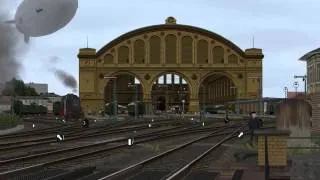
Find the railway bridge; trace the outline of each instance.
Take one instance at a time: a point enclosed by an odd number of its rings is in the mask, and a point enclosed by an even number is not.
[[[79,50],[79,78],[81,103],[85,113],[96,112],[106,104],[111,102],[115,96],[119,105],[124,105],[136,101],[143,101],[146,105],[148,115],[157,110],[167,110],[171,107],[184,107],[189,113],[198,112],[202,106],[209,104],[221,104],[238,99],[259,98],[262,94],[262,60],[264,56],[261,49],[251,48],[244,51],[227,39],[213,32],[193,26],[177,24],[175,17],[168,17],[164,24],[148,26],[131,31],[120,36],[108,43],[98,51],[92,48],[83,48]]]

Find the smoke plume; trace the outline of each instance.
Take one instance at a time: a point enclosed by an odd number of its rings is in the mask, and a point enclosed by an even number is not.
[[[62,60],[57,56],[54,56],[50,57],[49,61],[51,64],[55,64],[60,62]]]
[[[24,46],[23,39],[20,33],[16,29],[14,24],[12,24],[0,23],[0,74],[1,72],[0,79],[0,89],[3,89],[4,82],[11,80],[13,78],[18,78],[18,75],[19,71],[22,67],[22,66],[18,59],[21,54],[26,47]],[[7,3],[11,1],[0,0],[0,22],[8,21],[9,20],[13,19],[10,14],[10,9],[11,9]]]
[[[72,75],[68,73],[63,70],[55,68],[50,68],[50,71],[54,73],[55,75],[63,84],[64,85],[69,88],[72,88],[74,93],[78,92],[77,91],[77,81]]]

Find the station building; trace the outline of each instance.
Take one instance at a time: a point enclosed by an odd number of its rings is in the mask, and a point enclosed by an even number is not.
[[[306,62],[307,76],[307,101],[311,103],[312,107],[312,126],[320,128],[320,48],[316,49],[311,51],[302,56],[299,60],[301,61],[305,61]]]
[[[147,115],[157,111],[169,110],[171,106],[184,106],[186,111],[192,113],[200,111],[201,105],[212,104],[225,104],[236,99],[251,99],[262,98],[262,60],[264,56],[261,49],[253,48],[243,50],[228,39],[208,30],[188,25],[177,24],[175,17],[168,17],[164,24],[143,27],[124,34],[109,42],[99,50],[91,48],[83,48],[79,50],[79,94],[84,112],[97,112],[103,108],[106,103],[115,102],[121,105],[126,105],[134,101],[143,101],[146,105]]]

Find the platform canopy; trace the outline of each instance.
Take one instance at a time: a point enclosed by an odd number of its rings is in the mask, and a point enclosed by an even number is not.
[[[320,54],[320,48],[318,48],[316,49],[311,51],[307,53],[300,58],[298,59],[302,61],[307,61],[310,57],[316,54]]]

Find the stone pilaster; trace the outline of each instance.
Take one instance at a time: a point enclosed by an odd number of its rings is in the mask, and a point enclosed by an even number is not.
[[[199,103],[199,99],[190,99],[189,104],[189,111],[188,109],[189,113],[191,113],[192,114],[196,112],[199,112],[200,108]]]
[[[312,107],[312,127],[315,128],[320,128],[320,93],[314,93],[310,95]]]
[[[144,100],[145,106],[145,114],[148,115],[152,115],[153,113],[152,103],[151,99],[146,99],[148,100]]]

